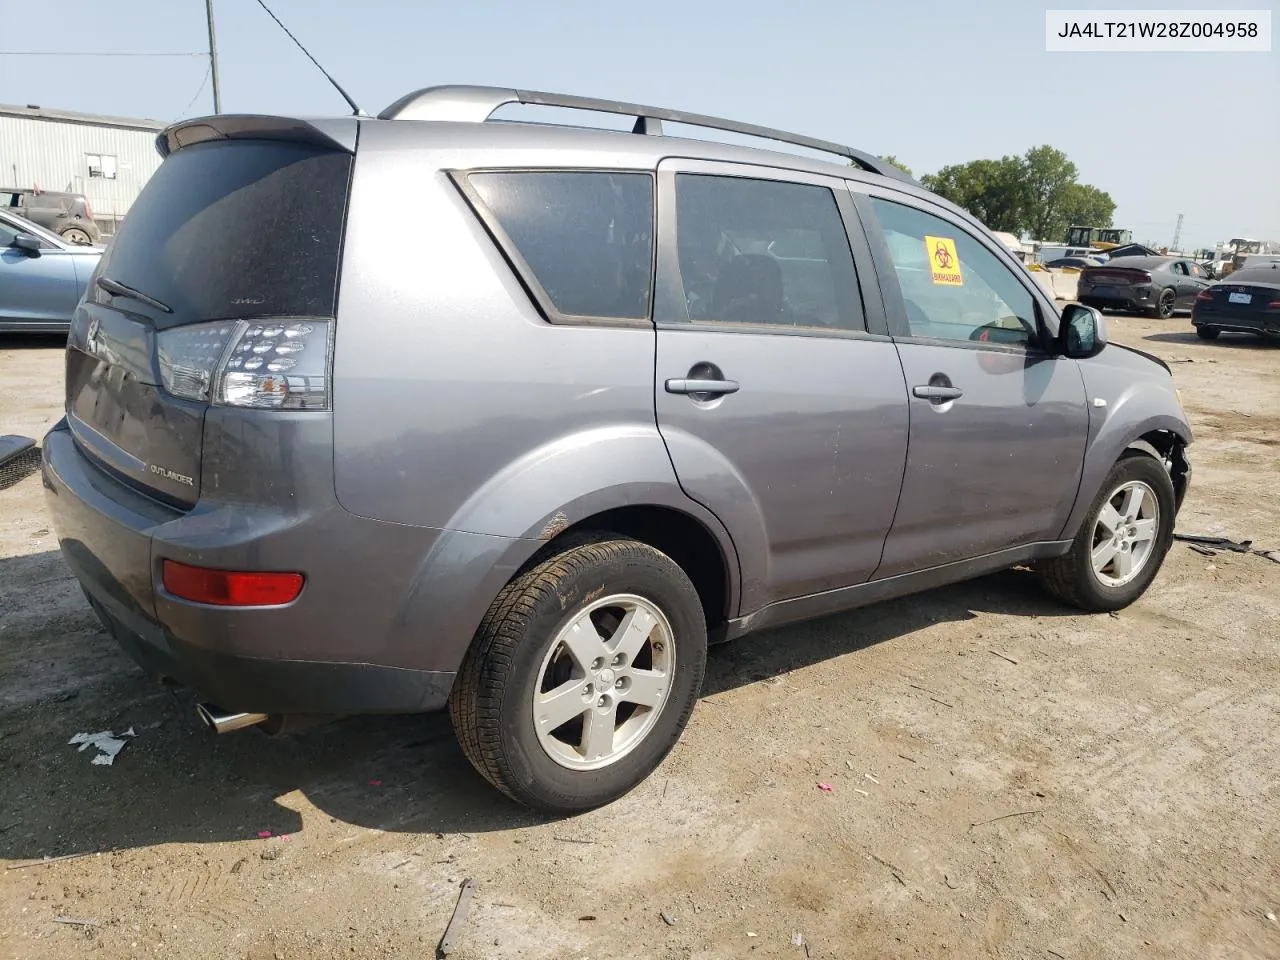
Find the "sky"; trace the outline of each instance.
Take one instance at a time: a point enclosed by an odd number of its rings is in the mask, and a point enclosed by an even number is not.
[[[368,113],[374,114],[408,91],[440,83],[492,84],[654,104],[783,128],[897,157],[919,177],[945,165],[1024,152],[1040,143],[1055,146],[1079,166],[1080,180],[1106,190],[1117,202],[1115,226],[1131,228],[1137,241],[1169,245],[1183,213],[1182,247],[1203,247],[1239,236],[1280,241],[1280,42],[1268,53],[1047,53],[1044,9],[1215,9],[1224,1],[1062,0],[789,0],[647,0],[643,5],[593,0],[540,0],[539,4],[470,0],[267,0],[268,4]],[[39,0],[0,41],[0,101],[169,121],[213,112],[207,56],[97,57],[13,56],[12,52],[199,53],[208,49],[204,0]],[[223,111],[314,115],[350,112],[318,71],[252,0],[213,0]],[[1231,8],[1273,9],[1273,30],[1280,29],[1275,0],[1231,0]]]

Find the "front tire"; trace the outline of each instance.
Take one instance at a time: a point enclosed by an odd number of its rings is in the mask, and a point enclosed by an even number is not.
[[[1159,571],[1172,542],[1176,508],[1176,495],[1170,475],[1160,462],[1147,454],[1132,452],[1121,458],[1108,474],[1068,554],[1039,564],[1041,581],[1058,600],[1091,612],[1110,612],[1129,606],[1147,590]]]
[[[450,717],[463,751],[481,775],[510,798],[544,813],[570,814],[598,807],[621,797],[646,779],[670,752],[686,726],[702,684],[707,646],[705,617],[697,591],[683,570],[664,553],[631,538],[597,538],[574,543],[519,575],[500,592],[482,622],[461,667],[450,701]]]

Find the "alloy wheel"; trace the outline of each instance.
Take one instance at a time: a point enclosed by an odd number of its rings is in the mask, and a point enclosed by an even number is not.
[[[1091,559],[1094,575],[1107,587],[1120,587],[1130,582],[1142,572],[1154,554],[1160,525],[1160,505],[1154,490],[1144,481],[1130,481],[1117,488],[1106,500],[1095,524],[1092,542]]]
[[[599,769],[618,761],[641,743],[653,727],[669,697],[676,656],[673,631],[664,613],[652,602],[636,595],[620,594],[594,601],[561,630],[551,645],[539,669],[532,700],[533,719],[539,743],[550,758],[562,766],[577,770]]]

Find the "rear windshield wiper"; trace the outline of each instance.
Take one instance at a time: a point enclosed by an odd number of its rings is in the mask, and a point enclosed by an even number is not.
[[[99,287],[115,296],[123,297],[139,301],[165,313],[172,314],[172,310],[168,305],[137,290],[108,277],[99,277],[96,282]]]

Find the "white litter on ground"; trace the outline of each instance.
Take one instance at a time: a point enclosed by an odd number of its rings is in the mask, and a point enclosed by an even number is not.
[[[117,737],[110,729],[96,733],[79,733],[75,735],[68,741],[68,745],[79,745],[79,753],[83,751],[90,746],[95,746],[99,752],[91,761],[94,765],[112,765],[115,758],[125,746],[128,738],[136,738],[136,732],[132,726]]]

